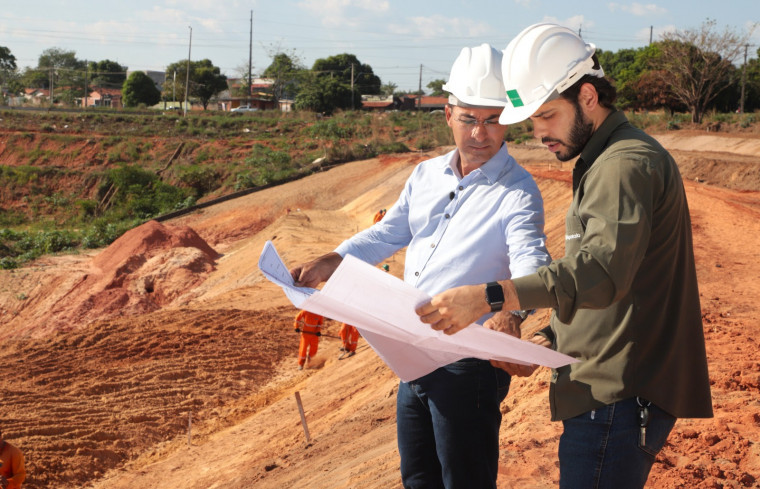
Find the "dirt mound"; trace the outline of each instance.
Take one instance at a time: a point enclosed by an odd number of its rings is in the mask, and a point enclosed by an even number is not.
[[[214,260],[220,256],[193,230],[184,226],[168,226],[152,220],[127,232],[94,258],[89,266],[73,270],[66,280],[58,278],[55,289],[48,287],[36,294],[14,313],[13,323],[23,323],[23,329],[9,324],[8,333],[22,335],[43,336],[57,330],[68,330],[84,327],[92,321],[158,310],[203,281],[214,269]],[[49,296],[45,296],[46,292],[55,290]]]

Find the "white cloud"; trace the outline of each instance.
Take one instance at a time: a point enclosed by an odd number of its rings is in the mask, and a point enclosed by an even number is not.
[[[627,5],[623,4],[613,3],[608,4],[610,11],[614,12],[618,10],[635,16],[659,16],[667,14],[667,9],[666,9],[655,4],[643,4],[636,2]]]
[[[302,8],[314,14],[321,19],[322,25],[329,26],[356,27],[362,24],[362,15],[369,13],[373,15],[385,13],[391,9],[388,0],[379,1],[365,0],[305,0],[297,4]]]
[[[433,38],[450,37],[454,38],[463,37],[482,37],[492,31],[491,27],[486,23],[470,19],[456,18],[435,14],[435,15],[420,17],[413,17],[409,19],[407,24],[393,24],[388,27],[393,34],[405,34],[427,38]]]
[[[173,6],[186,10],[190,10],[204,12],[210,14],[218,14],[220,11],[220,2],[217,0],[167,0],[164,2],[168,5]],[[229,2],[225,2],[224,8],[230,11],[236,7],[239,2],[233,2],[232,6]]]

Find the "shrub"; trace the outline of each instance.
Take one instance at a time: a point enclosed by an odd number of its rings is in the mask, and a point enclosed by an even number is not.
[[[221,184],[219,180],[220,175],[214,168],[207,166],[192,165],[181,167],[179,171],[179,181],[191,188],[195,191],[195,198],[199,198],[205,194],[218,188]]]
[[[317,122],[307,130],[307,134],[311,137],[328,140],[335,140],[348,139],[353,136],[354,130],[350,127],[341,126],[338,122],[331,118],[327,120],[322,120]]]

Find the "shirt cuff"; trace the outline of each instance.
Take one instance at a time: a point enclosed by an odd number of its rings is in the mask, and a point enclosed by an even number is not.
[[[516,290],[520,307],[524,310],[544,308],[557,308],[556,298],[547,290],[546,285],[538,273],[535,273],[521,277],[512,280]]]

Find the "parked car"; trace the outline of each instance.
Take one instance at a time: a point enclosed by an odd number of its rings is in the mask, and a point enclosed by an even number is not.
[[[248,105],[244,105],[231,109],[231,112],[251,112],[258,111],[259,109],[255,107],[251,107]]]

